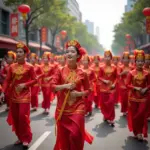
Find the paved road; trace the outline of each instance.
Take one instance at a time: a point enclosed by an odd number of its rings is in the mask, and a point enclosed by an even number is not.
[[[132,134],[128,132],[126,118],[121,116],[120,112],[119,107],[117,108],[116,109],[116,126],[113,128],[109,126],[105,123],[103,123],[102,118],[102,116],[99,110],[94,109],[93,114],[93,116],[89,118],[86,118],[86,129],[95,137],[94,141],[92,145],[88,145],[86,142],[84,150],[150,150],[150,129],[149,131],[149,135],[148,142],[138,142],[134,139],[132,138]],[[56,104],[54,102],[51,107],[50,113],[49,117],[42,114],[43,109],[39,108],[40,109],[36,112],[32,112],[31,110],[31,125],[33,133],[33,140],[30,146],[30,150],[53,150],[53,147],[55,143],[54,125],[55,123],[53,118]],[[2,110],[6,107],[1,107],[0,110],[0,150],[22,150],[21,146],[14,147],[13,144],[16,140],[16,136],[11,132],[11,128],[7,125],[6,121],[7,113]],[[149,126],[150,128],[150,124],[149,122]]]

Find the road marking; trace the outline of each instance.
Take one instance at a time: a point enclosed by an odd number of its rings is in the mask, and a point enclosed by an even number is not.
[[[44,132],[35,142],[29,149],[30,150],[36,150],[41,144],[49,135],[50,133],[51,135],[51,131],[46,131],[48,132]]]
[[[6,112],[5,111],[5,110],[1,110],[0,113]]]

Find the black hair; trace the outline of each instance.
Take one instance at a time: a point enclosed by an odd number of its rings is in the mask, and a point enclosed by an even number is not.
[[[77,52],[78,55],[80,55],[78,48],[74,46],[71,47],[74,47]]]

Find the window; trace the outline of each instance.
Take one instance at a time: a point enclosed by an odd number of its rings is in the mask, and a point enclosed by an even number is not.
[[[9,35],[9,12],[5,11],[6,10],[1,10],[1,17],[0,24],[1,28],[0,33],[3,34]]]

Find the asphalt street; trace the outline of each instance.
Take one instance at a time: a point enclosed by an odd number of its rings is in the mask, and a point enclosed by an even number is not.
[[[94,141],[92,145],[85,143],[85,147],[84,150],[150,150],[150,122],[149,125],[149,137],[147,141],[141,142],[139,142],[132,137],[132,133],[129,132],[127,128],[127,123],[126,118],[121,115],[120,111],[120,107],[116,107],[116,119],[115,121],[116,123],[114,128],[110,127],[106,122],[105,124],[102,120],[103,117],[99,110],[95,109],[93,109],[93,114],[90,118],[86,117],[86,128],[94,137]],[[31,124],[33,135],[33,139],[31,144],[29,150],[53,150],[53,149],[55,142],[55,130],[54,125],[55,127],[54,115],[56,103],[56,101],[54,101],[51,106],[50,112],[51,113],[47,116],[41,113],[43,112],[42,108],[39,108],[37,112],[35,112],[31,111]],[[11,130],[11,127],[9,127],[6,121],[7,116],[7,112],[3,111],[5,110],[5,106],[1,106],[3,107],[0,107],[0,150],[22,150],[22,146],[14,146],[13,144],[17,139],[15,135]],[[40,95],[40,103],[42,99]]]

